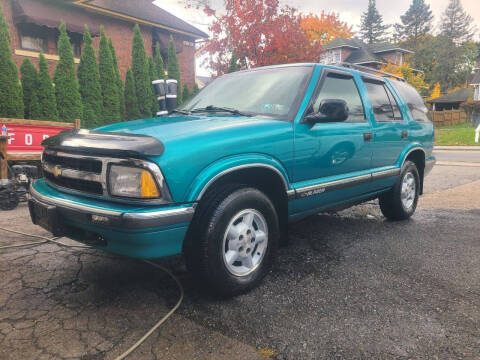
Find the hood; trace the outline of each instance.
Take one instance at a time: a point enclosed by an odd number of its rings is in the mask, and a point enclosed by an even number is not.
[[[220,116],[212,114],[206,115],[174,116],[140,119],[133,121],[116,123],[95,129],[97,131],[127,133],[152,136],[165,144],[171,142],[175,142],[199,137],[203,137],[209,134],[221,132],[223,133],[233,131],[249,128],[255,126],[256,128],[265,126],[270,127],[283,122],[263,117],[248,117],[232,115]]]

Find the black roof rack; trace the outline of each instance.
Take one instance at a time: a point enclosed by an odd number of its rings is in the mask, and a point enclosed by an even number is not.
[[[401,81],[405,82],[405,79],[403,78],[390,73],[385,72],[368,67],[360,65],[358,65],[346,62],[342,62],[335,64],[335,65],[354,69],[365,72],[371,73],[375,75],[381,74],[383,78],[384,77],[390,77],[395,79]]]

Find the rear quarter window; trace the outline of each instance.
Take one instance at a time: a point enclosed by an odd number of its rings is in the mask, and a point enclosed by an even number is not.
[[[399,94],[403,99],[409,108],[411,113],[414,120],[418,122],[431,122],[431,116],[428,109],[425,104],[422,98],[415,88],[408,84],[408,83],[395,80],[389,80],[393,85]]]

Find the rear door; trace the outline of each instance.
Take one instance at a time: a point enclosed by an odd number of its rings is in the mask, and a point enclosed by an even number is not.
[[[405,146],[408,141],[408,120],[403,118],[399,105],[399,101],[390,89],[388,84],[382,80],[375,78],[363,77],[363,79],[371,105],[372,113],[371,112],[373,131],[373,145],[372,167],[374,172],[388,169],[394,167]]]

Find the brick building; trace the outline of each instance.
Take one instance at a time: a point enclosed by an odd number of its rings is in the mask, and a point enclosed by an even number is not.
[[[151,56],[155,42],[159,42],[166,66],[168,45],[171,34],[174,38],[180,66],[182,82],[187,84],[192,88],[195,82],[195,40],[208,37],[205,33],[152,3],[152,0],[0,0],[5,18],[10,26],[10,33],[12,40],[12,49],[14,61],[20,66],[24,58],[29,57],[36,65],[40,51],[44,52],[49,64],[49,68],[52,75],[58,60],[57,51],[58,27],[61,21],[65,22],[74,50],[75,60],[78,64],[82,46],[82,35],[86,23],[94,39],[94,45],[98,51],[100,25],[104,25],[106,36],[111,37],[117,53],[119,68],[124,79],[127,67],[131,66],[131,55],[133,32],[133,27],[136,22],[140,25],[147,53]]]

